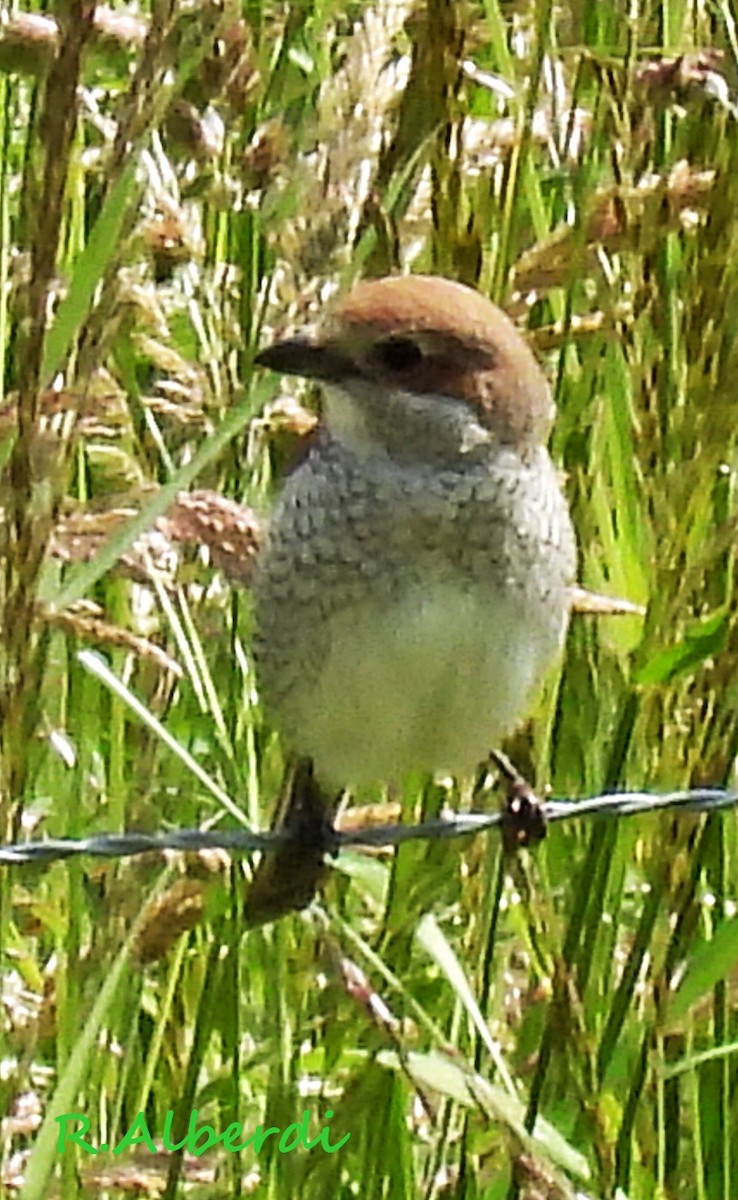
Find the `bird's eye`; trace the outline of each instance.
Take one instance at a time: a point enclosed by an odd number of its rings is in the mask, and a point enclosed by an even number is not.
[[[398,373],[410,372],[422,362],[423,355],[419,345],[410,338],[400,337],[394,337],[381,342],[377,347],[377,356],[382,366],[390,371]]]

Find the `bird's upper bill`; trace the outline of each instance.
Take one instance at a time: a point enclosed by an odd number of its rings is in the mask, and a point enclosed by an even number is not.
[[[436,276],[414,275],[389,277],[360,282],[323,321],[317,333],[304,333],[278,341],[257,355],[256,363],[282,373],[310,377],[350,389],[364,380],[386,394],[439,395],[461,401],[473,411],[477,421],[501,442],[529,448],[546,441],[553,415],[553,406],[547,382],[531,350],[506,314],[473,289]]]

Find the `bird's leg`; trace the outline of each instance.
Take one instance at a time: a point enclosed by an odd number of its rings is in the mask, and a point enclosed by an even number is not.
[[[490,760],[496,765],[506,784],[506,800],[501,828],[503,844],[506,853],[511,854],[522,848],[537,844],[546,836],[546,820],[542,802],[525,778],[520,774],[509,759],[501,751],[491,750],[489,756]]]

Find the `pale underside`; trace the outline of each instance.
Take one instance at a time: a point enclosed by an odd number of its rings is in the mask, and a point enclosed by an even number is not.
[[[325,630],[326,654],[313,687],[304,692],[297,688],[284,703],[294,749],[313,758],[321,779],[337,787],[378,782],[399,782],[412,772],[443,772],[459,776],[471,773],[526,711],[532,694],[563,640],[567,613],[562,593],[532,602],[518,589],[469,588],[445,580],[429,588],[415,588],[388,606],[369,603],[330,614]]]

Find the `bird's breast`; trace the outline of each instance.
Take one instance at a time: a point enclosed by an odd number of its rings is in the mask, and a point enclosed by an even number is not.
[[[379,602],[371,600],[332,612],[316,636],[322,646],[320,659],[280,700],[280,722],[293,749],[314,759],[320,776],[336,787],[400,780],[415,771],[463,774],[471,772],[522,714],[534,688],[560,646],[566,626],[567,609],[561,594],[533,605],[518,588],[456,586],[447,579],[428,579]]]
[[[512,466],[466,478],[369,480],[331,460],[303,466],[285,491],[261,565],[257,587],[257,650],[260,687],[267,706],[289,748],[314,759],[321,778],[336,787],[403,780],[411,771],[471,773],[495,743],[523,714],[532,692],[563,642],[569,607],[568,589],[574,574],[574,542],[568,515],[551,462],[545,452],[536,469],[526,474]]]

